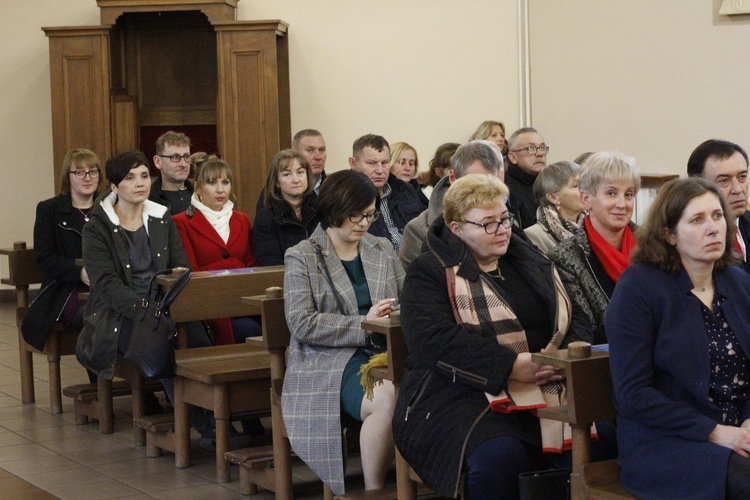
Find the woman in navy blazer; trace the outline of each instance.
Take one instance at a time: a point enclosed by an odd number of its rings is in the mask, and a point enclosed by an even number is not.
[[[184,212],[173,217],[193,270],[202,271],[242,268],[255,266],[250,236],[251,229],[249,218],[242,212],[233,209],[232,194],[233,177],[229,165],[216,157],[211,157],[196,166],[195,179],[195,191],[191,199],[191,206]],[[255,336],[261,333],[259,324],[251,318],[224,318],[207,322],[215,344],[232,344],[249,336]]]
[[[750,491],[750,367],[750,278],[733,264],[738,260],[732,249],[735,226],[725,215],[731,213],[716,186],[701,178],[678,179],[664,186],[651,207],[648,220],[638,235],[638,246],[632,257],[633,264],[623,274],[616,287],[608,309],[606,323],[618,426],[619,462],[623,487],[639,498],[746,498]]]

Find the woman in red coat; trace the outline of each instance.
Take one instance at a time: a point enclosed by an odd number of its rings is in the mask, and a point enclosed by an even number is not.
[[[233,176],[229,164],[216,157],[210,157],[195,166],[195,189],[190,206],[186,212],[173,216],[188,257],[194,270],[199,271],[219,270],[251,267],[255,265],[250,236],[251,226],[248,218],[243,212],[233,210],[232,191]],[[259,324],[249,316],[239,318],[224,318],[207,322],[215,344],[230,344],[244,341],[245,337],[261,335]]]

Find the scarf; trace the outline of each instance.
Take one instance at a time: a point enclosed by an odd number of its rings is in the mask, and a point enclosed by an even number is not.
[[[615,283],[617,283],[621,274],[629,265],[629,257],[636,245],[636,241],[629,225],[624,228],[622,239],[621,250],[616,249],[605,240],[594,228],[589,218],[585,218],[585,227],[591,248],[603,267],[609,278]]]
[[[585,214],[581,213],[575,222],[568,221],[567,219],[560,217],[559,213],[553,208],[549,206],[541,206],[537,209],[536,218],[540,223],[548,228],[558,243],[563,241],[573,236],[578,230],[583,219],[585,219]]]
[[[233,202],[228,199],[220,211],[214,211],[203,204],[196,193],[193,193],[191,199],[191,203],[196,209],[200,211],[220,236],[224,243],[226,244],[228,240],[230,232],[230,222],[233,211]]]
[[[459,266],[445,268],[451,304],[457,323],[469,332],[485,337],[490,336],[495,337],[499,345],[517,353],[529,352],[525,331],[507,302],[493,290],[493,285],[490,279],[483,275],[475,283],[457,275]],[[505,388],[497,395],[485,393],[493,412],[508,413],[515,411],[530,411],[551,406],[559,406],[566,403],[566,387],[564,382],[551,382],[540,387],[533,383],[523,383],[508,379]],[[540,424],[544,452],[560,453],[571,448],[571,430],[569,424],[542,418]],[[570,325],[572,306],[557,272],[553,270],[554,281],[558,304],[557,328],[546,349],[559,349]],[[596,436],[594,429],[591,435]]]

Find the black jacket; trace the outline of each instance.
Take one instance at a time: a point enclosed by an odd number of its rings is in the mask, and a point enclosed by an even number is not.
[[[173,210],[169,201],[163,194],[162,189],[162,182],[161,177],[152,178],[152,183],[149,196],[149,200],[156,202],[169,208],[170,212],[170,215],[175,215],[180,212]],[[194,185],[188,180],[185,181],[185,186],[189,194],[188,198],[190,198],[194,192]]]
[[[407,271],[402,298],[401,314],[403,331],[409,353],[393,420],[394,440],[401,454],[423,480],[440,495],[450,497],[457,495],[465,450],[474,425],[490,410],[485,393],[498,394],[505,385],[516,358],[514,352],[499,346],[496,340],[467,332],[456,321],[449,297],[445,268],[460,264],[458,275],[477,282],[482,274],[478,265],[463,242],[452,234],[441,217],[430,226],[427,242],[428,250],[414,260]],[[552,263],[529,243],[513,235],[504,259],[508,259],[519,268],[528,282],[544,300],[539,306],[540,314],[550,314],[550,324],[556,325],[557,305]],[[542,446],[538,421],[525,412],[517,416],[502,415],[503,433]]]
[[[426,208],[419,199],[416,192],[410,185],[405,183],[390,173],[387,183],[391,188],[391,193],[388,197],[388,208],[394,223],[402,235],[407,223],[419,215]],[[376,236],[386,238],[393,243],[383,215],[371,224],[368,232]],[[378,200],[378,210],[383,211]]]
[[[264,206],[257,211],[252,230],[252,244],[257,266],[283,265],[286,250],[312,235],[318,224],[318,220],[315,208],[317,196],[313,193],[304,200],[302,207],[302,220],[297,219],[292,208],[288,203],[271,199],[271,207]]]
[[[75,259],[80,259],[82,255],[82,227],[74,213],[71,197],[67,194],[62,194],[41,202],[37,206],[34,230],[34,248],[35,260],[45,275],[40,292],[30,307],[21,328],[25,342],[40,350],[43,349],[48,333],[60,314],[69,296],[81,283],[80,279],[81,267],[75,264]]]
[[[510,209],[519,220],[522,229],[532,226],[536,223],[536,211],[539,205],[533,194],[532,190],[536,177],[524,171],[519,167],[511,163],[505,175],[505,183],[508,187],[510,191]]]

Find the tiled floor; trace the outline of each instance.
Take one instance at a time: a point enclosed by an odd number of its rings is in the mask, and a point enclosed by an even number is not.
[[[107,435],[99,434],[96,422],[85,425],[75,425],[72,400],[63,396],[63,413],[55,416],[50,413],[46,359],[34,355],[36,404],[22,405],[14,303],[0,302],[0,468],[24,479],[63,499],[102,499],[109,498],[152,499],[192,498],[201,499],[234,499],[238,498],[265,499],[275,498],[271,492],[261,490],[257,495],[246,497],[239,495],[238,469],[233,465],[231,483],[219,485],[215,481],[214,451],[197,447],[197,439],[193,444],[190,469],[177,469],[174,465],[174,456],[168,453],[158,458],[147,458],[145,447],[136,447],[133,443],[132,422],[129,397],[115,398],[115,433]],[[293,470],[295,481],[295,498],[322,498],[322,485],[304,464],[296,464]],[[72,355],[63,358],[61,369],[63,386],[88,382],[85,372]],[[356,477],[359,467],[355,460],[347,466],[347,476],[352,476],[352,487],[361,489],[361,479]]]

